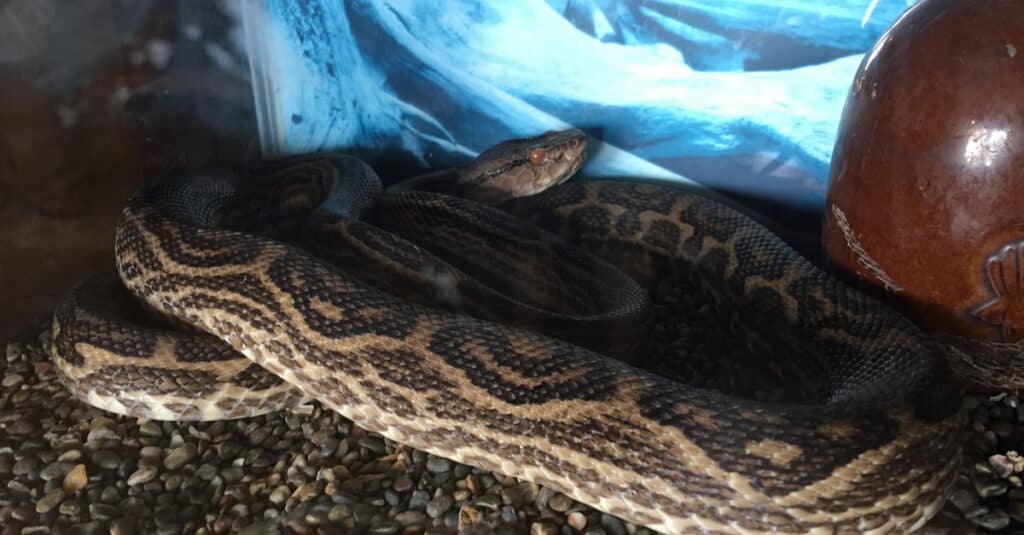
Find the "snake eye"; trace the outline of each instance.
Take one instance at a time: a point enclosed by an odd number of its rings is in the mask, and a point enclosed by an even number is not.
[[[536,165],[543,164],[546,160],[546,150],[538,148],[531,150],[528,157],[531,164]]]

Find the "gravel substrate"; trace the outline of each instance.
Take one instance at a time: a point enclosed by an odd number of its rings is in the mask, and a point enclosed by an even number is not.
[[[40,343],[8,343],[0,369],[0,535],[56,533],[247,533],[366,533],[375,534],[416,533],[645,534],[650,532],[578,504],[559,493],[495,473],[481,471],[402,446],[353,426],[349,421],[315,404],[252,419],[203,423],[175,423],[138,420],[108,414],[72,399],[57,379]],[[994,531],[1024,534],[1024,459],[1019,454],[1024,436],[1024,406],[1015,396],[969,397],[971,419],[966,434],[967,453],[958,487],[945,510],[924,529],[929,534],[961,534]]]
[[[0,366],[0,535],[57,533],[166,534],[189,533],[367,533],[371,534],[420,533],[642,534],[652,533],[580,505],[558,493],[494,473],[481,471],[401,446],[352,425],[349,421],[315,403],[295,410],[242,420],[201,423],[167,423],[120,417],[90,407],[71,398],[55,376],[51,363],[38,344],[10,343]]]

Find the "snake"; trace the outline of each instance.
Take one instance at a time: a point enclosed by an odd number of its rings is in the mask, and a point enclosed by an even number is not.
[[[363,160],[340,153],[299,155],[175,175],[147,183],[130,199],[115,230],[115,269],[81,283],[54,312],[50,350],[60,379],[79,400],[115,413],[164,420],[204,420],[247,417],[315,400],[370,432],[447,459],[543,485],[608,514],[663,533],[907,533],[921,527],[942,507],[952,488],[960,460],[961,393],[926,335],[890,306],[808,261],[749,214],[698,190],[639,180],[594,178],[569,180],[586,156],[584,133],[570,130],[508,140],[465,164],[388,187]],[[651,307],[654,288],[674,276],[710,300],[710,309],[757,361],[781,355],[822,370],[821,389],[807,399],[764,400],[677,380],[643,367],[651,330]]]

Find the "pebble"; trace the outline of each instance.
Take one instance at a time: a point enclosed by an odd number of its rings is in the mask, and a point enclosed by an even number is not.
[[[454,498],[447,494],[441,494],[430,500],[430,502],[426,504],[426,514],[432,518],[438,518],[450,509],[454,503]]]
[[[534,522],[530,525],[530,535],[557,535],[559,532],[559,527],[555,524],[549,521],[540,521]]]
[[[508,505],[512,505],[518,507],[524,504],[532,502],[536,499],[537,491],[537,485],[527,482],[522,482],[509,487],[505,487],[501,491],[502,502]]]
[[[212,464],[208,463],[204,463],[199,466],[195,473],[196,476],[205,481],[209,481],[213,479],[217,474],[217,467]]]
[[[119,493],[117,489],[111,485],[107,485],[103,490],[100,495],[100,499],[103,503],[112,504],[119,502],[121,498]]]
[[[149,465],[138,469],[129,476],[126,482],[128,486],[140,485],[150,481],[155,477],[158,471],[155,466]]]
[[[426,491],[420,490],[415,490],[411,495],[409,502],[409,508],[417,510],[424,509],[430,500],[430,495]]]
[[[110,527],[110,535],[134,535],[136,532],[134,523],[131,519],[122,517],[123,518],[118,518],[112,521]]]
[[[396,492],[403,493],[408,491],[413,488],[413,483],[411,479],[408,475],[403,474],[397,478],[394,482],[392,487]]]
[[[1007,511],[1008,515],[1015,521],[1019,523],[1024,523],[1024,500],[1019,499],[1011,499],[1008,504]]]
[[[77,449],[70,449],[58,456],[57,460],[61,462],[75,462],[80,460],[82,456],[81,450]]]
[[[553,510],[562,513],[566,512],[571,507],[574,502],[567,496],[561,493],[557,493],[548,501],[547,505]]]
[[[280,485],[271,493],[268,499],[272,503],[276,505],[280,505],[284,503],[288,498],[291,494],[292,491],[285,485]]]
[[[989,457],[988,461],[995,475],[1000,478],[1006,478],[1014,472],[1014,463],[1005,455],[996,454]]]
[[[578,531],[582,531],[586,527],[587,523],[587,519],[585,515],[578,511],[574,511],[567,515],[567,524],[574,529]]]
[[[104,503],[93,503],[89,505],[89,513],[91,517],[102,520],[107,520],[112,519],[120,515],[121,513],[118,508]]]
[[[610,535],[626,535],[627,531],[624,523],[616,517],[602,513],[600,523],[601,527]]]
[[[139,425],[139,434],[144,437],[155,438],[161,437],[163,435],[163,431],[160,425],[153,421],[146,421]]]
[[[46,513],[58,506],[65,499],[65,493],[62,488],[57,488],[44,495],[37,503],[35,509],[37,513]]]
[[[56,461],[49,464],[40,471],[40,476],[43,481],[48,481],[64,477],[69,472],[73,465],[70,463]]]
[[[370,528],[369,533],[380,535],[391,535],[398,532],[402,527],[396,522],[392,520],[385,520],[380,523],[375,525]]]
[[[460,530],[475,525],[480,522],[482,515],[479,509],[470,504],[465,504],[459,509],[458,516],[458,526]]]
[[[196,457],[197,451],[195,444],[191,443],[187,443],[172,450],[164,459],[164,466],[169,470],[177,470]]]
[[[498,495],[492,494],[486,494],[480,497],[473,502],[476,507],[493,511],[498,509],[501,504],[501,499]]]
[[[38,459],[33,456],[28,456],[16,462],[15,463],[12,468],[12,474],[15,476],[25,476],[37,472],[39,463]]]
[[[977,506],[978,502],[978,495],[966,489],[961,488],[959,489],[955,489],[949,500],[956,508],[963,512],[970,510]]]
[[[1008,490],[1008,483],[1004,480],[987,475],[980,475],[975,477],[975,488],[978,495],[983,498],[988,498],[1002,495]]]
[[[406,527],[424,525],[428,521],[428,517],[422,512],[411,510],[399,513],[395,516],[395,520],[404,528]]]
[[[986,530],[995,531],[1005,529],[1010,523],[1010,517],[1005,511],[999,510],[994,510],[990,512],[971,519],[972,522]]]
[[[451,471],[452,465],[451,461],[438,457],[431,457],[426,464],[426,469],[433,473],[445,473]]]
[[[62,484],[64,490],[69,493],[73,493],[77,492],[85,487],[88,481],[87,470],[85,464],[76,464],[67,474],[64,478]]]
[[[92,457],[93,463],[106,470],[115,470],[121,463],[121,457],[116,453],[110,450],[103,449],[95,452]]]

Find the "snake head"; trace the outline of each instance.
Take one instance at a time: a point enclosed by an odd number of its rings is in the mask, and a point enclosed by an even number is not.
[[[501,198],[510,198],[534,195],[571,178],[580,168],[586,157],[586,135],[577,129],[546,132],[534,137],[508,140],[495,145],[483,152],[472,162],[463,168],[461,174],[464,182],[473,184],[482,190],[486,190]]]

